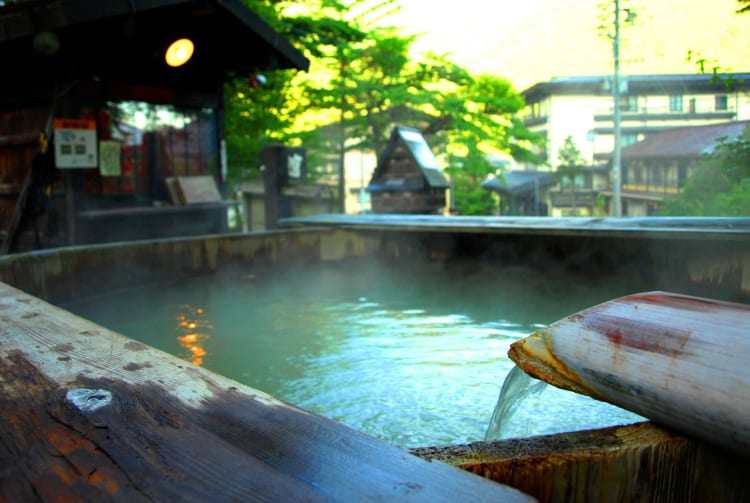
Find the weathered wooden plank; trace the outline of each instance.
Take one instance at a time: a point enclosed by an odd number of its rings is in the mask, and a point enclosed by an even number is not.
[[[389,500],[428,501],[533,501],[520,492],[440,462],[427,462],[402,449],[369,437],[333,421],[308,412],[115,333],[0,283],[0,466],[0,500],[231,501],[347,501]]]
[[[411,449],[418,455],[427,459],[442,461],[502,483],[511,485],[535,497],[542,503],[607,502],[639,502],[682,503],[687,501],[720,503],[750,501],[750,458],[660,427],[650,421],[637,424],[550,435],[448,446],[436,446]]]
[[[750,453],[750,357],[750,306],[708,299],[661,292],[649,292],[624,297],[600,304],[563,319],[512,345],[509,354],[516,364],[531,375],[557,386],[612,403],[682,432],[745,454]]]
[[[216,185],[215,179],[209,175],[202,175],[198,176],[181,176],[176,178],[177,182],[177,188],[180,194],[180,199],[183,204],[212,203],[221,201],[221,196]]]

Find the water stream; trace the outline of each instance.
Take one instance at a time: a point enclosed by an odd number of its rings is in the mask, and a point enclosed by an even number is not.
[[[512,420],[515,413],[527,398],[535,397],[542,393],[547,385],[544,381],[534,379],[518,367],[514,366],[506,377],[501,389],[496,406],[493,411],[484,440],[502,439],[511,436],[526,436],[510,426],[520,422]]]
[[[576,393],[554,387],[525,373],[521,368],[514,366],[507,375],[503,384],[485,435],[485,440],[495,440],[524,437],[598,428],[614,425],[634,423],[645,420],[643,417],[620,408]]]

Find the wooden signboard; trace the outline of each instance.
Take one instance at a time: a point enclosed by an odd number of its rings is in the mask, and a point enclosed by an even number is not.
[[[176,177],[169,177],[165,179],[165,183],[170,200],[173,205],[184,205],[185,202]]]
[[[218,189],[214,178],[209,175],[204,176],[191,176],[169,177],[165,179],[165,184],[172,204],[177,206],[182,205],[219,202],[223,200]]]
[[[222,199],[217,187],[215,180],[211,175],[204,176],[185,176],[176,178],[176,184],[181,196],[182,204],[192,204],[203,203],[220,202]]]

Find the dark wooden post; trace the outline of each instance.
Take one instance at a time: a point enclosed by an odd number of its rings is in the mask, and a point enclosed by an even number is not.
[[[280,206],[281,192],[284,182],[284,171],[281,164],[283,146],[279,144],[272,144],[264,148],[261,153],[261,160],[265,197],[265,225],[266,229],[275,229],[277,226],[277,222],[280,217]]]
[[[306,158],[304,149],[288,147],[278,144],[271,144],[264,148],[261,154],[261,159],[265,193],[265,221],[266,229],[272,229],[277,228],[277,219],[292,216],[290,201],[282,193],[283,187],[288,183],[289,179],[303,179],[306,175]]]

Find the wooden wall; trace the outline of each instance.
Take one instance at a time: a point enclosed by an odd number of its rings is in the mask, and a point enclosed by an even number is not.
[[[45,129],[50,109],[42,106],[9,111],[0,111],[0,231],[5,232],[8,228],[11,220],[25,179],[31,168],[32,161],[39,148],[39,132]]]

